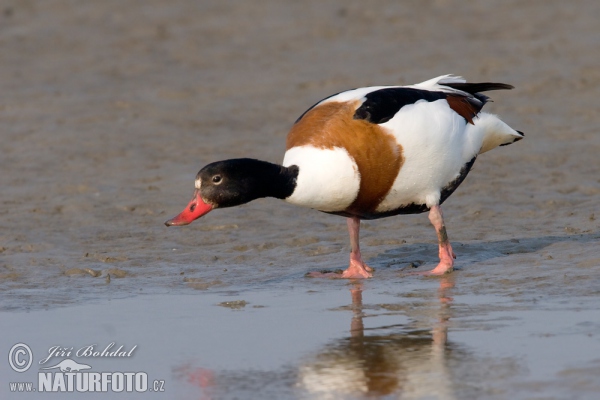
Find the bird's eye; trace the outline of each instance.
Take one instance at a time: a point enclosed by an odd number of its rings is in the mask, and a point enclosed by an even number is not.
[[[222,177],[220,175],[216,175],[212,177],[212,179],[213,183],[218,184],[220,184],[222,180]]]

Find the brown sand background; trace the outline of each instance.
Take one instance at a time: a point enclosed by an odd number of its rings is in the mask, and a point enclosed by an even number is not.
[[[280,163],[286,134],[292,122],[312,103],[336,91],[367,85],[416,83],[444,73],[460,74],[472,81],[496,81],[514,84],[514,91],[491,93],[494,101],[485,107],[527,135],[527,140],[480,156],[470,176],[444,206],[451,241],[458,244],[458,267],[469,273],[492,256],[520,252],[516,259],[500,261],[503,266],[519,266],[517,275],[547,273],[554,287],[563,285],[561,268],[586,280],[598,295],[600,252],[598,199],[600,195],[598,114],[596,105],[599,81],[600,6],[597,2],[429,1],[401,4],[397,2],[337,2],[119,1],[4,1],[0,21],[0,99],[2,188],[0,286],[11,298],[2,307],[18,308],[77,301],[93,292],[94,281],[82,268],[128,277],[119,290],[180,287],[183,271],[206,284],[218,281],[223,285],[315,269],[345,267],[348,245],[343,219],[294,207],[270,198],[234,209],[220,210],[184,229],[166,229],[161,222],[180,211],[191,195],[194,175],[204,164],[221,159],[246,156]],[[401,251],[409,257],[417,244],[426,246],[425,261],[435,262],[435,235],[424,214],[364,223],[362,242],[367,259],[378,257],[375,267],[387,263],[387,251]]]
[[[293,121],[310,105],[333,92],[366,85],[411,84],[450,72],[474,81],[495,81],[513,84],[516,90],[490,93],[493,101],[484,108],[526,134],[526,140],[482,155],[463,184],[444,205],[449,235],[458,256],[455,294],[481,293],[508,297],[519,303],[563,301],[578,308],[577,298],[596,305],[600,291],[600,146],[598,100],[600,77],[600,3],[596,1],[421,1],[417,2],[355,1],[132,1],[4,0],[0,4],[0,308],[19,311],[95,302],[142,293],[197,293],[244,288],[321,287],[328,284],[302,277],[308,270],[345,268],[349,249],[344,219],[291,206],[274,199],[263,199],[234,209],[218,210],[186,228],[166,228],[162,222],[179,212],[191,197],[195,173],[208,162],[235,157],[249,157],[281,162],[286,135]],[[434,232],[424,214],[362,223],[363,255],[378,270],[369,284],[377,286],[377,279],[396,280],[398,289],[415,278],[404,274],[410,263],[431,269],[437,258]]]

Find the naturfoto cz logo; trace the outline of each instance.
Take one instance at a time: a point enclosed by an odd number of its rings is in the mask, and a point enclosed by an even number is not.
[[[127,350],[123,345],[116,347],[113,341],[102,349],[95,344],[85,346],[76,350],[72,347],[53,346],[49,348],[47,356],[39,361],[39,367],[37,387],[31,382],[9,382],[9,388],[11,392],[145,392],[164,392],[164,380],[153,380],[150,387],[147,372],[94,372],[87,358],[127,358],[132,357],[137,345]],[[16,343],[10,350],[8,356],[9,365],[15,372],[22,373],[30,369],[33,362],[33,353],[30,347],[24,343]],[[73,358],[86,358],[85,363],[73,360]],[[60,362],[57,358],[64,358]]]

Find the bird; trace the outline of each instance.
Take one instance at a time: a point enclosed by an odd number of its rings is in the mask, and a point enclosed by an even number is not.
[[[208,164],[196,174],[193,198],[181,213],[165,222],[168,227],[186,225],[215,209],[238,206],[259,198],[272,197],[297,205],[346,218],[351,247],[349,267],[336,277],[354,279],[371,278],[374,270],[364,262],[359,245],[360,222],[398,215],[428,212],[428,217],[436,232],[439,251],[439,264],[422,275],[441,275],[453,271],[456,256],[449,241],[441,206],[465,179],[478,156],[497,147],[511,144],[524,138],[524,133],[513,129],[493,114],[481,111],[490,98],[481,92],[513,89],[513,85],[491,82],[469,83],[460,76],[443,75],[417,84],[402,86],[371,86],[344,91],[325,98],[306,110],[293,124],[286,139],[286,150],[281,165],[250,158],[229,159]],[[310,276],[330,276],[335,273],[314,272]]]

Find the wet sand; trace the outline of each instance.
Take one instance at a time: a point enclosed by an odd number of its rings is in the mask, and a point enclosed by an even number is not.
[[[94,360],[94,369],[145,371],[168,385],[163,398],[493,398],[596,399],[600,390],[599,314],[600,294],[600,170],[597,101],[600,78],[598,51],[600,6],[597,2],[435,1],[412,4],[307,1],[300,4],[172,1],[120,2],[8,1],[0,6],[0,122],[1,203],[0,212],[0,352],[6,354],[15,342],[29,343],[36,357],[54,345],[75,346],[112,341],[140,348],[132,360]],[[403,216],[362,223],[362,253],[376,270],[374,278],[361,284],[304,278],[306,271],[345,268],[349,249],[344,219],[265,198],[234,209],[218,210],[185,228],[166,228],[162,222],[179,212],[192,195],[194,175],[202,165],[221,159],[246,156],[280,163],[289,126],[308,106],[331,93],[365,85],[414,83],[447,73],[459,74],[472,81],[500,81],[516,86],[513,91],[493,92],[487,109],[527,135],[524,141],[482,155],[461,187],[443,204],[449,236],[457,255],[457,271],[439,280],[410,275],[409,271],[433,268],[437,255],[434,232],[425,215]],[[0,364],[2,398],[12,398],[4,383],[36,378],[39,365],[20,375],[4,362]]]

